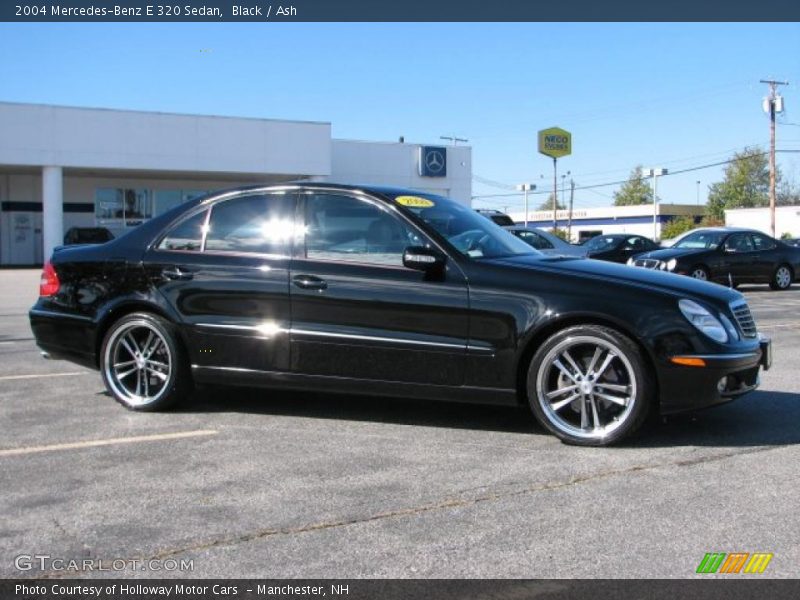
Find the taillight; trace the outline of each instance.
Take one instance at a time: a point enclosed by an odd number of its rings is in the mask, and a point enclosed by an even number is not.
[[[43,268],[40,281],[40,288],[39,295],[43,297],[54,296],[59,291],[60,283],[56,271],[50,262],[46,262]]]

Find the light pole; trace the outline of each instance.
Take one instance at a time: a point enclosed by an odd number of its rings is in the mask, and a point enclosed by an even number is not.
[[[657,184],[657,180],[658,176],[668,175],[668,170],[663,168],[653,168],[648,170],[648,174],[653,180],[653,238],[654,240],[658,239],[658,207]]]
[[[528,198],[528,192],[536,190],[536,184],[528,183],[517,184],[516,189],[520,191],[524,192],[524,224],[527,228],[528,222],[529,205]]]
[[[440,139],[450,141],[452,142],[453,146],[457,146],[457,143],[460,142],[466,143],[470,141],[466,138],[462,138],[458,137],[455,134],[451,136],[440,136]]]
[[[697,188],[696,189],[696,201],[698,207],[700,203],[700,201],[699,203],[700,191],[700,187],[701,181],[697,179],[696,184]]]

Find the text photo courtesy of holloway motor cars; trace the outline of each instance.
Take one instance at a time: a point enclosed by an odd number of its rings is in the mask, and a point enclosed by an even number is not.
[[[0,7],[0,379],[0,598],[266,597],[441,598],[796,597],[800,559],[796,490],[800,437],[800,125],[794,113],[800,31],[796,21],[764,23],[715,0],[719,14],[679,6],[669,20],[627,0],[612,0],[591,23],[557,6],[512,8],[496,23],[475,7],[367,6],[358,2],[239,6],[220,1],[155,8],[136,2]]]

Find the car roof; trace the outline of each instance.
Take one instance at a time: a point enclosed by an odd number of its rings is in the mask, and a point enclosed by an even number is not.
[[[620,238],[639,237],[643,237],[647,240],[646,236],[640,234],[632,233],[611,233],[607,234],[600,234],[589,239],[591,239],[603,237]]]
[[[419,195],[439,197],[443,195],[429,192],[424,190],[397,186],[366,184],[362,185],[358,184],[330,182],[320,182],[304,180],[296,180],[279,183],[261,184],[254,184],[217,190],[204,197],[211,197],[238,192],[260,190],[281,189],[299,187],[305,187],[322,188],[342,190],[359,191],[391,197],[402,195]]]
[[[740,232],[759,233],[763,233],[757,230],[749,228],[733,227],[729,227],[718,226],[714,227],[705,227],[697,228],[686,233],[693,233],[699,231],[708,231],[731,232]]]

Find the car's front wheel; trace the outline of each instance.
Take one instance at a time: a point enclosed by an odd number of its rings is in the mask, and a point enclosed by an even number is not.
[[[793,275],[791,268],[787,265],[780,265],[776,270],[773,275],[770,285],[771,288],[777,290],[783,290],[787,289],[792,285]]]
[[[121,318],[110,327],[105,337],[101,350],[100,367],[105,386],[117,401],[129,409],[139,411],[153,411],[167,409],[182,399],[190,387],[190,378],[186,366],[187,362],[172,325],[163,318],[147,313],[134,313]]]
[[[534,355],[529,368],[527,379],[528,398],[535,416],[544,427],[564,441],[572,444],[590,446],[610,445],[635,432],[645,420],[649,411],[653,389],[652,378],[636,344],[628,337],[611,328],[594,325],[578,325],[559,331],[546,340]]]
[[[709,273],[707,269],[700,265],[698,265],[691,268],[689,272],[690,276],[696,279],[703,281],[709,281]]]

